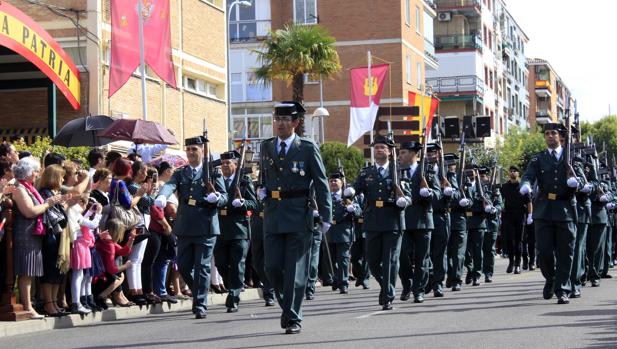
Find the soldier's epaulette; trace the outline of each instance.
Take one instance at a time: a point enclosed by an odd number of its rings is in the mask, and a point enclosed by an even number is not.
[[[177,168],[174,172],[180,172],[189,167],[191,166],[188,164]]]
[[[365,176],[367,171],[373,166],[366,166],[368,167],[364,167],[360,169],[359,174],[361,176]]]

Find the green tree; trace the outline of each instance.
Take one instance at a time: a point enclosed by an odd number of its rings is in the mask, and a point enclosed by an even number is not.
[[[91,148],[89,147],[71,147],[69,148],[61,146],[51,145],[52,139],[48,137],[37,137],[35,142],[30,145],[27,144],[22,141],[16,142],[14,145],[18,151],[29,151],[34,156],[42,160],[45,155],[50,152],[60,153],[68,159],[78,159],[87,166],[87,155]]]
[[[353,182],[357,176],[360,170],[364,165],[364,157],[362,151],[355,147],[348,147],[344,144],[339,142],[326,142],[320,146],[321,153],[326,169],[328,175],[333,172],[337,171],[338,167],[338,159],[340,159],[345,171],[346,179],[348,183]]]
[[[304,75],[308,74],[311,79],[332,78],[341,68],[339,57],[334,45],[335,40],[326,29],[318,25],[287,24],[282,28],[270,33],[270,37],[263,41],[261,48],[254,51],[257,55],[261,66],[254,71],[258,80],[268,84],[275,79],[281,80],[292,86],[293,100],[302,103],[304,98]],[[295,130],[301,137],[304,132],[304,121],[302,117],[299,127]]]
[[[580,126],[583,130],[583,137],[582,141],[586,140],[587,135],[593,136],[593,140],[599,153],[603,150],[603,146],[606,146],[608,160],[612,163],[612,156],[617,154],[617,116],[611,115],[612,116],[607,116],[593,123],[587,128]],[[602,154],[600,158],[604,158]]]

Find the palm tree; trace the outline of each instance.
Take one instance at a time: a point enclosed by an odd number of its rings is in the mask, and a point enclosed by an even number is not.
[[[261,66],[255,70],[257,79],[267,84],[276,79],[285,81],[293,87],[293,100],[302,103],[303,101],[304,77],[306,73],[311,79],[328,78],[333,77],[341,68],[338,54],[334,46],[335,40],[326,29],[318,25],[287,24],[283,28],[272,32],[269,38],[264,41],[260,50],[255,50]],[[303,115],[296,131],[301,137],[304,132],[304,118]]]

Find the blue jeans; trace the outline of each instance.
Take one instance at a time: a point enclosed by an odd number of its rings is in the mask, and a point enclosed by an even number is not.
[[[165,282],[167,273],[171,259],[167,258],[167,256],[163,256],[159,255],[155,261],[153,268],[153,292],[158,295],[161,296],[167,295],[166,287]]]

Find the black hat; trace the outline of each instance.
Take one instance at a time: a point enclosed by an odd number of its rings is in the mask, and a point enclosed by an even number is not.
[[[196,136],[198,137],[193,137],[185,139],[185,146],[194,145],[202,145],[208,142],[208,140],[206,137],[200,136]]]
[[[520,172],[519,168],[517,166],[513,165],[512,164],[509,168],[510,172],[512,170],[514,170],[518,172]]]
[[[381,135],[377,135],[374,139],[373,143],[370,145],[373,146],[377,144],[384,144],[391,148],[395,147],[395,144],[393,140],[388,137],[383,136]]]
[[[548,123],[543,125],[543,131],[554,130],[560,131],[561,132],[566,130],[565,126],[563,124],[559,123]]]
[[[301,103],[294,101],[284,101],[274,106],[274,116],[291,116],[293,120],[299,117],[303,116],[306,110]]]
[[[58,153],[50,153],[45,156],[44,161],[44,166],[47,167],[54,164],[61,165],[66,159],[67,158],[63,155]]]
[[[334,171],[336,172],[332,172],[329,176],[329,179],[342,179],[344,178],[344,174],[339,171]]]
[[[458,154],[450,153],[446,153],[448,154],[444,154],[444,164],[449,166],[452,165],[458,164],[457,160],[460,158],[456,155]]]
[[[222,160],[240,159],[240,154],[239,152],[235,150],[232,150],[227,152],[221,153],[220,158]]]
[[[441,148],[438,143],[427,143],[427,146],[426,151],[429,152],[441,150]]]
[[[18,154],[19,159],[21,159],[25,157],[28,157],[32,155],[31,152],[27,151],[19,151]]]
[[[404,149],[418,152],[422,147],[422,144],[418,142],[413,141],[409,141],[407,142],[403,142],[401,145],[401,149]]]
[[[478,169],[478,174],[488,174],[490,173],[490,169],[488,167],[484,166],[480,166]]]

